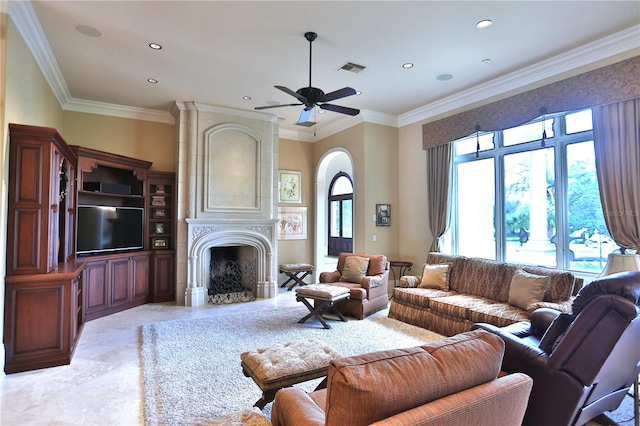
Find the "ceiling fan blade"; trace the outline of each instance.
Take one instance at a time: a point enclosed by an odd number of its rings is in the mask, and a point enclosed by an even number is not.
[[[359,114],[360,110],[352,108],[346,107],[330,104],[318,104],[318,106],[322,109],[328,110],[348,115],[354,116]]]
[[[261,110],[275,108],[282,107],[297,106],[304,105],[301,103],[298,103],[294,104],[287,104],[273,105],[256,107],[253,109],[257,110]]]
[[[355,89],[348,87],[346,87],[326,94],[320,100],[320,102],[327,102],[342,98],[349,96],[355,95],[356,93]]]
[[[292,90],[286,87],[282,86],[276,86],[278,85],[274,86],[274,87],[296,98],[301,102],[306,103],[307,99],[303,96]]]

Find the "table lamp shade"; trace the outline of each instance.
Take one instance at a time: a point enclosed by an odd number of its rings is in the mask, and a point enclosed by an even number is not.
[[[640,254],[624,254],[610,253],[608,257],[607,263],[604,269],[600,275],[601,277],[609,275],[620,272],[631,271],[636,271],[640,270]]]

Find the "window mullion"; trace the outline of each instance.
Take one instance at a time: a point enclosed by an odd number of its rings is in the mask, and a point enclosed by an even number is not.
[[[504,197],[505,197],[504,172],[504,160],[503,137],[502,132],[495,132],[496,149],[494,153],[495,177],[495,205],[494,224],[496,244],[496,260],[504,260],[506,255],[505,241],[506,229]]]

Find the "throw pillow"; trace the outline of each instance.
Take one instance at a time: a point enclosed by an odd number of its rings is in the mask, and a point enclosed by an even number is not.
[[[549,285],[549,277],[531,274],[521,270],[516,270],[511,282],[509,292],[508,303],[526,311],[529,305],[542,301],[545,293]]]
[[[449,289],[448,279],[449,271],[449,264],[425,264],[424,267],[421,282],[418,287],[421,288],[425,288],[438,289],[446,291]]]
[[[347,282],[355,283],[360,284],[365,275],[369,264],[369,259],[367,258],[356,256],[346,256],[345,262],[340,280],[340,281]]]

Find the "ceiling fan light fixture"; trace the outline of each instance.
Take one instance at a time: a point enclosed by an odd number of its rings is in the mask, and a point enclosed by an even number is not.
[[[316,107],[335,112],[352,116],[358,115],[361,110],[328,103],[349,96],[356,95],[356,90],[350,87],[346,87],[326,93],[322,90],[312,86],[312,42],[316,39],[317,34],[313,32],[306,32],[305,37],[309,42],[309,83],[307,87],[302,87],[296,91],[292,90],[285,86],[276,85],[274,87],[286,93],[295,98],[300,103],[261,106],[255,107],[256,110],[262,110],[279,107],[296,106],[304,106],[301,118],[294,124],[309,127],[316,124],[307,120],[304,116]]]

